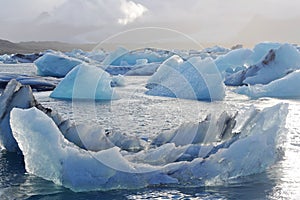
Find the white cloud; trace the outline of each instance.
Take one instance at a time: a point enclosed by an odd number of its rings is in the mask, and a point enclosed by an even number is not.
[[[147,8],[142,5],[138,3],[132,2],[134,1],[121,0],[121,10],[125,16],[122,18],[118,19],[118,23],[121,24],[125,25],[132,22],[136,19],[142,16],[147,10]]]

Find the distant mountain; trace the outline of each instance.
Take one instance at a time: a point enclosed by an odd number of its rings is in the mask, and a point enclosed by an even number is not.
[[[0,38],[0,54],[4,54],[23,53],[36,53],[49,49],[65,52],[66,51],[70,51],[74,49],[81,49],[85,51],[89,51],[93,49],[96,45],[97,44],[73,44],[61,42],[53,41],[37,41],[39,42],[34,41],[26,42],[15,43],[5,40],[1,40]]]

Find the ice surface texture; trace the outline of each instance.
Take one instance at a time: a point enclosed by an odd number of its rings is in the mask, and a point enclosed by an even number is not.
[[[43,76],[63,77],[71,70],[76,66],[82,63],[82,61],[81,60],[69,57],[64,54],[57,52],[53,53],[47,53],[45,54],[34,62],[37,68],[37,74]]]
[[[233,129],[237,135],[210,147],[201,143],[181,145],[177,146],[173,143],[166,143],[158,147],[136,153],[122,153],[118,147],[114,147],[97,152],[83,150],[66,140],[51,118],[36,108],[26,109],[13,108],[10,121],[13,133],[24,156],[26,171],[76,191],[81,191],[138,188],[154,185],[165,184],[178,184],[182,186],[193,186],[221,184],[232,178],[258,173],[263,171],[274,163],[278,157],[277,150],[277,145],[279,133],[284,130],[285,120],[289,107],[285,104],[279,104],[259,112],[251,109],[236,119],[236,125]],[[185,153],[195,157],[190,161],[184,161]],[[183,158],[179,159],[182,154]]]
[[[65,99],[80,99],[103,100],[107,100],[116,99],[118,95],[115,95],[111,86],[112,79],[107,72],[104,71],[100,68],[91,65],[85,64],[81,64],[76,67],[68,73],[64,79],[62,80],[51,94],[50,97],[54,98]]]
[[[167,60],[158,68],[157,72],[150,77],[147,84],[147,88],[150,89],[145,93],[149,95],[172,97],[197,100],[206,100],[211,101],[224,99],[225,95],[225,87],[220,73],[216,66],[211,58],[207,58],[203,60],[199,57],[195,57],[191,58],[187,61],[183,61],[179,56],[173,56]]]

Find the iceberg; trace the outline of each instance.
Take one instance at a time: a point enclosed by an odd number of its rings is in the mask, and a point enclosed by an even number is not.
[[[233,136],[218,143],[208,146],[201,143],[177,145],[173,143],[166,143],[156,148],[145,149],[136,153],[129,153],[117,147],[113,147],[96,152],[88,151],[81,149],[64,138],[54,121],[43,112],[35,108],[26,109],[14,108],[11,113],[10,123],[13,134],[24,156],[25,166],[27,172],[51,181],[75,191],[85,191],[140,188],[157,185],[196,186],[214,185],[221,184],[235,178],[262,172],[275,163],[279,156],[277,149],[280,143],[278,139],[285,126],[285,120],[288,110],[288,104],[279,104],[259,111],[253,110],[253,108],[236,117],[236,123],[231,130],[239,131]],[[188,155],[193,159],[185,160]]]
[[[48,108],[43,107],[40,103],[38,103],[34,97],[30,85],[23,85],[14,79],[10,80],[5,89],[0,97],[0,103],[1,107],[0,112],[0,147],[10,152],[14,152],[19,151],[18,145],[14,138],[13,138],[9,121],[10,117],[10,113],[12,109],[16,107],[19,108],[28,108],[35,107],[43,112],[49,116],[57,125],[64,135],[74,135],[71,128],[73,126],[69,120],[62,119],[60,115],[56,112]],[[69,134],[72,132],[73,134]]]
[[[69,52],[65,52],[64,54],[70,57],[72,57],[83,61],[89,63],[99,63],[103,62],[103,61],[107,55],[104,51],[100,50],[96,50],[89,52],[82,51],[81,49],[75,49]]]
[[[107,72],[112,75],[117,75],[136,76],[149,76],[154,74],[160,65],[162,63],[148,63],[144,64],[139,64],[124,66],[111,66],[113,65],[102,67],[102,69],[103,69]]]
[[[44,77],[34,76],[19,74],[4,73],[0,73],[0,88],[2,88],[4,89],[10,80],[15,79],[19,82],[24,85],[30,85],[30,86],[33,90],[40,91],[50,91],[54,89],[56,87],[60,80],[56,78],[52,77]]]
[[[11,56],[11,58],[16,60],[19,63],[32,63],[44,54],[40,53],[33,53],[31,54],[15,54]]]
[[[253,51],[249,49],[245,49],[241,48],[242,49],[236,49],[231,51],[224,55],[219,56],[215,61],[215,63],[220,72],[225,73],[223,72],[230,71],[227,69],[229,69],[233,72],[237,70],[235,69],[241,69],[238,67],[242,67],[246,65],[249,65],[250,61],[250,57],[252,56],[253,52]]]
[[[156,73],[153,74],[149,79],[146,86],[149,90],[145,94],[156,96],[162,96],[187,99],[202,100],[214,101],[215,100],[223,100],[225,96],[225,87],[218,69],[211,58],[207,58],[203,60],[199,57],[193,57],[186,61],[175,55],[170,58],[160,65]]]
[[[108,66],[108,65],[119,66],[123,66],[140,64],[141,60],[147,60],[148,63],[151,63],[156,62],[161,63],[174,54],[173,52],[162,50],[149,48],[143,49],[139,49],[134,51],[130,51],[122,47],[119,47],[114,51],[109,54],[104,60],[101,64]]]
[[[261,61],[268,53],[271,49],[278,49],[282,44],[280,43],[264,42],[262,43],[256,44],[254,48],[253,49],[253,56],[252,54],[251,59],[252,65],[257,63]]]
[[[6,149],[7,151],[14,152],[18,151],[18,146],[13,136],[12,137],[12,132],[9,123],[11,110],[15,107],[24,108],[29,108],[33,106],[34,106],[35,102],[34,98],[31,92],[31,88],[28,86],[24,86],[19,83],[15,80],[13,78],[7,85],[3,93],[0,97],[0,145],[2,149]]]
[[[271,49],[265,57],[265,58],[258,63],[253,65],[246,69],[233,74],[226,78],[225,83],[227,85],[238,86],[246,84],[254,85],[257,84],[267,84],[274,80],[278,79],[283,77],[292,71],[296,70],[300,68],[300,52],[293,46],[289,44],[283,44],[277,49]]]
[[[82,63],[82,61],[74,58],[69,57],[64,54],[58,52],[54,53],[48,52],[50,53],[46,53],[41,57],[34,61],[35,66],[36,64],[37,70],[37,74],[41,76],[48,76],[59,77],[63,77],[71,70],[76,66]]]
[[[0,62],[6,64],[15,64],[19,62],[17,60],[12,58],[12,55],[3,54],[5,55],[0,55]]]
[[[126,49],[122,47],[118,47],[115,51],[111,52],[108,56],[106,56],[102,63],[104,65],[120,65],[120,63],[116,63],[121,57],[129,53],[130,52]]]
[[[265,85],[259,84],[252,86],[242,86],[234,90],[238,93],[240,94],[244,94],[253,98],[265,97],[286,98],[299,98],[300,96],[300,92],[298,84],[299,84],[300,80],[300,71],[298,70],[287,75],[282,78],[275,80]]]
[[[152,62],[154,63],[141,64],[137,64],[133,66],[132,67],[125,75],[130,76],[150,76],[154,74],[157,70],[161,63],[156,63]]]
[[[86,64],[81,64],[76,67],[69,72],[65,77],[58,85],[50,95],[50,97],[54,98],[63,99],[79,99],[102,100],[109,100],[118,98],[114,92],[112,86],[111,88],[111,83],[112,79],[108,73],[104,71],[100,68],[90,65]]]

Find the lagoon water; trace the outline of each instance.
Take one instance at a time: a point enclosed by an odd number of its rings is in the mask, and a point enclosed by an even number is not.
[[[233,93],[231,88],[226,89],[226,100],[212,103],[161,97],[148,96],[143,93],[147,90],[144,87],[148,77],[126,77],[126,86],[115,89],[122,98],[109,102],[84,102],[76,103],[69,101],[62,101],[49,98],[49,92],[35,93],[36,98],[45,106],[56,110],[65,117],[71,118],[76,123],[88,123],[92,125],[96,124],[108,129],[130,135],[135,135],[139,137],[149,139],[161,132],[174,130],[184,122],[196,122],[202,120],[209,113],[218,114],[225,110],[233,112],[247,108],[252,105],[262,108],[281,102],[289,103],[289,113],[287,118],[285,135],[282,139],[281,151],[282,158],[266,172],[229,181],[221,185],[194,188],[174,187],[154,187],[135,190],[125,190],[76,193],[30,174],[26,173],[22,156],[14,153],[8,153],[4,151],[0,153],[0,199],[300,199],[300,163],[299,159],[300,151],[300,100],[282,100],[270,98],[263,98],[251,100],[244,96]],[[1,65],[1,72],[34,74],[35,68],[30,63],[21,67],[15,65],[7,66]]]

